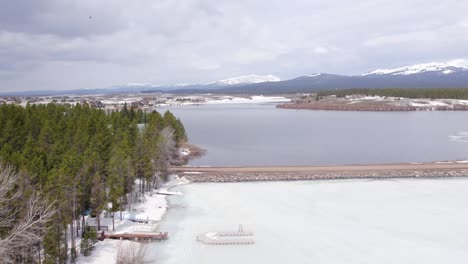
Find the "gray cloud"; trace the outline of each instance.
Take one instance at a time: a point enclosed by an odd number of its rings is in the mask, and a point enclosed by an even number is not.
[[[116,0],[17,0],[3,1],[0,10],[0,91],[46,89],[66,89],[90,87],[103,87],[130,82],[176,83],[205,82],[249,73],[272,74],[285,78],[317,72],[355,74],[378,68],[400,66],[408,64],[468,58],[466,47],[468,43],[468,22],[465,13],[468,8],[468,2],[453,0],[444,1],[426,0],[395,0],[317,1],[299,0],[295,1],[263,0],[254,1],[204,0],[142,0],[138,1]]]
[[[113,5],[111,1],[73,0],[69,1],[53,0],[15,0],[13,1],[3,1],[0,11],[0,30],[36,34],[44,34],[68,37],[85,37],[87,36],[111,33],[125,28],[126,22],[123,16],[121,7]]]

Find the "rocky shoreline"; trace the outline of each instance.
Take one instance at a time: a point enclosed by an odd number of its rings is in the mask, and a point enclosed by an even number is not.
[[[342,174],[338,173],[316,174],[304,174],[282,173],[276,173],[272,174],[260,173],[244,174],[246,173],[224,174],[212,174],[206,173],[197,175],[189,174],[183,174],[182,176],[191,182],[211,182],[215,183],[236,182],[272,181],[292,181],[315,180],[353,179],[379,179],[402,178],[438,178],[461,177],[468,177],[468,171],[416,171],[409,174],[400,172],[374,173],[355,173],[357,172]]]
[[[241,182],[264,181],[290,181],[313,180],[350,179],[377,179],[400,178],[437,178],[460,177],[468,177],[468,164],[452,163],[427,163],[423,164],[399,164],[377,165],[360,165],[338,166],[308,167],[224,167],[217,168],[211,167],[181,167],[173,168],[173,172],[178,174],[191,182]]]

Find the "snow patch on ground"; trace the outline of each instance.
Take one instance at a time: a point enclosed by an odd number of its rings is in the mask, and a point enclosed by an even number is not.
[[[111,240],[107,240],[101,241],[96,244],[94,250],[90,256],[79,256],[76,263],[79,264],[92,264],[96,263],[109,264],[113,264],[116,262],[117,254],[117,249],[121,241],[115,240]],[[130,243],[136,243],[135,241]],[[130,242],[129,240],[125,242]]]
[[[410,105],[416,107],[424,107],[431,106],[426,102],[416,101],[418,102],[410,102]]]
[[[451,100],[453,103],[458,104],[464,105],[468,105],[468,100]]]
[[[433,101],[426,101],[429,105],[434,106],[447,106],[448,104],[444,102],[435,100]]]
[[[420,107],[437,106],[447,106],[449,105],[447,102],[435,100],[429,100],[425,101],[421,100],[416,100],[418,101],[414,101],[410,102],[410,105],[416,107]]]
[[[185,148],[181,148],[179,151],[182,156],[187,156],[191,153],[190,150],[191,149]]]
[[[385,97],[377,96],[366,96],[362,99],[367,100],[383,100],[384,98]]]
[[[163,191],[158,191],[157,194],[166,195],[183,195],[183,193],[181,192]]]
[[[184,178],[180,178],[175,175],[169,175],[170,181],[164,185],[164,187],[159,190],[160,194],[155,191],[154,192],[145,194],[142,203],[133,205],[131,211],[122,211],[123,218],[121,221],[119,212],[115,212],[115,231],[112,231],[112,221],[111,214],[102,214],[101,219],[101,225],[109,227],[109,233],[142,232],[148,231],[140,228],[145,227],[131,220],[136,220],[140,219],[144,220],[148,220],[156,222],[161,220],[167,209],[168,205],[165,197],[169,194],[176,194],[180,195],[183,193],[167,191],[168,189],[175,186],[189,183],[189,181]],[[117,254],[119,246],[131,246],[137,242],[106,239],[106,240],[97,242],[94,250],[90,256],[85,256],[79,255],[76,264],[113,264],[116,262]],[[87,225],[97,225],[96,218],[87,217]]]
[[[290,100],[284,97],[266,96],[252,96],[249,98],[238,97],[228,96],[224,96],[219,98],[211,98],[206,100],[206,104],[231,104],[260,103],[265,103],[284,102],[289,102]]]

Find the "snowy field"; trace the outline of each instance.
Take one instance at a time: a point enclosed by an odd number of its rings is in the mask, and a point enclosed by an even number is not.
[[[173,264],[178,263],[246,263],[296,263],[453,263],[465,263],[468,258],[468,210],[466,204],[468,200],[468,179],[418,180],[357,180],[290,182],[211,184],[193,184],[177,187],[176,191],[183,191],[185,196],[174,196],[170,198],[171,206],[160,228],[170,233],[170,239],[163,243],[151,243],[147,251],[149,263]],[[195,239],[199,233],[215,231],[235,231],[240,223],[245,230],[254,232],[255,245],[216,246],[199,244]]]

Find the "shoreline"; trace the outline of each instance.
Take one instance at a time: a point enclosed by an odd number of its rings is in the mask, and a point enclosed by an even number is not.
[[[448,162],[384,164],[345,165],[327,166],[285,166],[269,167],[265,166],[239,167],[193,167],[187,166],[173,167],[171,171],[174,177],[159,190],[169,191],[176,186],[193,183],[230,183],[253,182],[282,181],[308,181],[364,179],[374,180],[397,179],[441,179],[468,178],[468,162],[455,162]],[[114,263],[120,246],[137,248],[143,245],[138,242],[113,240],[107,239],[97,243],[94,251],[89,257],[81,256],[77,258],[77,264],[96,263]],[[145,194],[146,198],[144,202],[136,205],[136,210],[159,222],[166,220],[167,211],[171,206],[167,195],[154,193],[152,194]],[[134,224],[126,218],[122,221],[116,220],[116,231],[110,233],[118,233],[131,231]],[[402,173],[397,176],[395,172]]]
[[[115,222],[116,230],[114,231],[109,231],[109,233],[115,234],[129,232],[137,233],[140,232],[144,233],[147,231],[136,231],[135,228],[136,224],[128,218],[128,214],[142,214],[149,219],[157,222],[156,229],[160,232],[164,231],[159,229],[159,223],[163,221],[170,206],[167,194],[158,194],[156,189],[151,192],[145,194],[144,202],[134,204],[134,210],[130,211],[123,211],[123,214],[127,216],[122,220],[120,220],[117,213]],[[146,244],[139,242],[127,240],[120,241],[122,240],[105,239],[105,240],[96,242],[95,247],[90,256],[84,256],[80,254],[76,260],[76,264],[115,263],[118,252],[121,246],[135,249],[144,248]],[[157,190],[169,191],[173,188],[180,185],[188,184],[187,180],[180,177],[174,177]],[[103,225],[106,224],[110,225],[111,223],[109,218],[103,217],[101,220]]]
[[[318,100],[315,98],[307,97],[291,100],[291,102],[279,104],[275,107],[283,109],[303,109],[312,110],[335,111],[379,112],[403,112],[426,111],[468,111],[468,100],[448,99],[412,98],[392,97],[353,95],[344,97],[327,96]]]
[[[313,180],[346,179],[378,179],[401,178],[437,178],[460,177],[468,177],[468,163],[462,162],[434,162],[430,163],[414,163],[380,164],[345,165],[327,166],[305,166],[247,167],[173,167],[172,172],[192,182],[241,182],[264,181],[290,181]]]
[[[193,177],[189,177],[183,176],[192,183],[208,183],[212,184],[221,183],[250,183],[258,182],[256,183],[267,182],[281,182],[322,181],[357,180],[379,180],[406,179],[410,180],[411,179],[432,180],[443,179],[467,179],[468,175],[439,176],[388,176],[376,177],[368,176],[364,177],[354,176],[330,177],[322,177],[300,178],[292,178],[288,177],[284,178],[276,177],[259,177],[243,179],[217,179],[211,178],[208,180],[193,180]]]
[[[423,107],[405,106],[379,105],[365,105],[361,104],[347,105],[336,105],[299,103],[300,104],[290,103],[283,104],[279,104],[275,107],[282,109],[307,110],[332,111],[339,111],[362,112],[406,112],[429,111],[468,111],[468,106],[464,105],[456,105],[452,108],[446,107]]]

